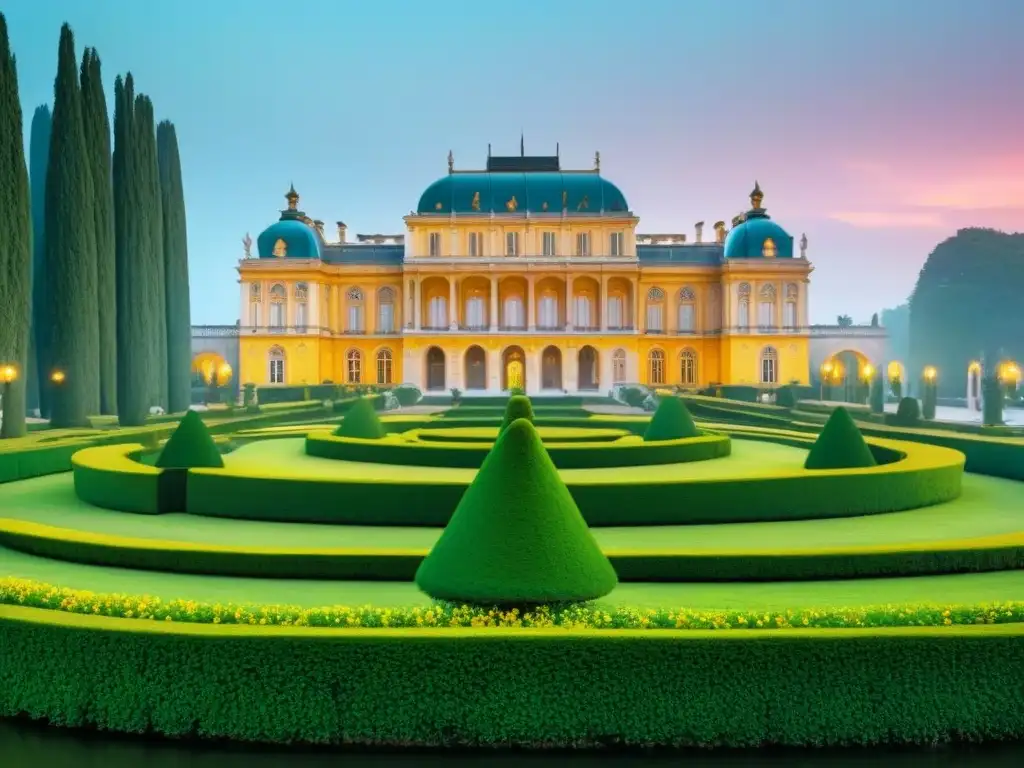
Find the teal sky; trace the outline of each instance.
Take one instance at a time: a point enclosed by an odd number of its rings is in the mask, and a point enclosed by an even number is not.
[[[871,312],[905,299],[929,250],[959,227],[977,225],[1024,231],[1024,45],[1024,3],[1019,0],[717,0],[561,0],[512,3],[324,0],[177,0],[164,4],[125,0],[8,0],[4,8],[18,61],[26,127],[36,104],[51,102],[60,24],[71,23],[78,47],[95,46],[101,57],[109,104],[115,75],[131,71],[159,117],[177,125],[186,187],[194,323],[233,323],[237,318],[236,264],[246,231],[254,237],[274,220],[293,181],[307,213],[329,223],[344,219],[352,233],[397,233],[424,188],[445,172],[449,148],[460,168],[481,167],[490,142],[496,154],[517,152],[522,129],[528,153],[552,152],[559,141],[564,166],[586,168],[600,149],[603,174],[621,187],[646,232],[693,232],[693,222],[727,219],[744,209],[754,178],[760,181],[769,213],[797,238],[806,231],[813,263],[812,320],[826,323],[842,312],[866,321]]]

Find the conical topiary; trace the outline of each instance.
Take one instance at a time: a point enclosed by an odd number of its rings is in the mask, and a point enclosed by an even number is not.
[[[832,413],[811,449],[805,463],[805,470],[862,468],[876,466],[876,461],[860,431],[845,408],[839,406]]]
[[[223,458],[204,422],[196,411],[189,410],[181,420],[161,452],[155,464],[158,468],[173,469],[183,469],[205,467],[219,468],[224,466]]]
[[[386,432],[376,413],[372,399],[368,398],[359,398],[345,414],[341,424],[334,432],[335,436],[364,439],[379,439],[384,437]]]
[[[530,399],[524,395],[513,395],[507,403],[503,421],[499,430],[499,434],[507,429],[508,426],[518,419],[522,418],[527,420],[532,423],[534,419],[534,414]]]
[[[690,413],[681,399],[674,396],[662,398],[644,434],[643,441],[661,441],[697,437],[702,433],[696,426]]]
[[[461,500],[445,530],[417,571],[415,580],[420,589],[437,599],[483,605],[533,605],[583,601],[604,597],[617,585],[617,576],[609,560],[603,554],[545,449],[532,423],[520,418],[503,431]]]

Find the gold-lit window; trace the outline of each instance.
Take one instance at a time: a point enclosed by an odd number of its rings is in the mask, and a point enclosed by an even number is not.
[[[763,243],[762,254],[764,258],[775,258],[777,254],[775,243],[771,238],[766,238]]]

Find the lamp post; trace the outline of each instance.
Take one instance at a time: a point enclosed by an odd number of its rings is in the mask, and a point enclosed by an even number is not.
[[[820,377],[819,398],[821,401],[825,401],[826,386],[830,386],[830,381],[834,367],[833,363],[829,359],[822,364],[820,371]]]
[[[937,369],[933,366],[928,365],[923,369],[924,388],[922,402],[922,418],[930,420],[935,418],[937,399]]]
[[[0,369],[0,381],[3,385],[2,392],[0,392],[0,409],[4,414],[4,421],[7,417],[7,408],[9,401],[9,397],[11,386],[18,377],[18,370],[16,366],[12,364],[4,364]]]

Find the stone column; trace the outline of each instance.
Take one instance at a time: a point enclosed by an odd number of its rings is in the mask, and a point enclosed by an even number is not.
[[[574,312],[573,301],[573,289],[572,282],[574,277],[570,274],[566,274],[565,304],[564,321],[565,329],[569,332],[573,331],[574,324],[573,319]]]
[[[491,275],[490,302],[490,331],[493,333],[498,330],[499,322],[499,298],[498,291],[499,281],[496,275]]]
[[[633,316],[633,327],[635,331],[640,332],[645,328],[641,324],[641,318],[644,317],[643,310],[646,306],[646,296],[641,295],[641,286],[638,279],[633,282],[633,288],[632,292],[633,298],[633,304],[632,308]],[[634,379],[629,380],[634,382]]]
[[[562,388],[575,393],[578,389],[578,376],[579,348],[568,345],[562,352],[563,357],[562,374]]]
[[[369,334],[374,333],[378,331],[377,314],[377,295],[378,287],[375,283],[369,286],[364,295],[364,307],[363,332]]]
[[[449,278],[450,292],[450,296],[448,304],[448,311],[449,329],[454,331],[458,329],[458,320],[459,316],[458,299],[457,279],[452,274]]]
[[[528,331],[532,333],[536,331],[536,312],[535,289],[535,278],[532,274],[527,277],[528,286],[527,295],[527,321]]]
[[[413,306],[414,322],[413,326],[416,331],[421,330],[422,324],[422,297],[421,280],[418,274],[413,280],[414,287]]]
[[[540,378],[541,374],[539,360],[541,352],[535,349],[533,350],[524,350],[525,354],[525,360],[524,362],[527,394],[535,395],[539,393],[541,384]]]
[[[597,302],[597,308],[600,330],[605,333],[608,329],[607,316],[608,292],[608,279],[605,275],[601,275],[599,281],[599,288]]]
[[[402,376],[403,381],[413,384],[422,390],[425,389],[424,373],[421,361],[421,350],[406,346],[403,353]]]
[[[448,345],[444,350],[446,361],[446,385],[448,389],[456,388],[463,389],[462,375],[463,367],[463,356],[464,352]]]
[[[500,394],[502,373],[501,368],[501,351],[498,349],[491,349],[486,351],[487,379],[487,392],[490,394]]]

